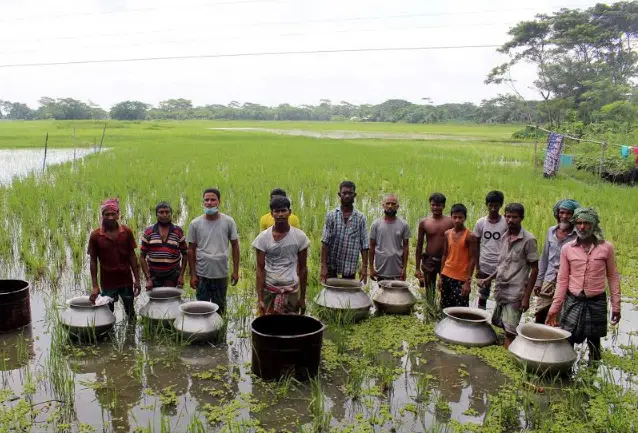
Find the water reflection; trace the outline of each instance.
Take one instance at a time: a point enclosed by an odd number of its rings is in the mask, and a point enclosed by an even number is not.
[[[24,367],[35,356],[32,334],[32,326],[30,324],[21,329],[3,333],[0,339],[0,371],[5,372],[15,370]]]
[[[3,168],[0,172],[0,185],[10,184],[14,177],[23,177],[34,171],[42,170],[44,159],[44,148],[40,149],[0,149],[0,164]],[[48,149],[46,157],[46,166],[58,164],[82,158],[96,151],[92,148],[79,148],[77,149]]]

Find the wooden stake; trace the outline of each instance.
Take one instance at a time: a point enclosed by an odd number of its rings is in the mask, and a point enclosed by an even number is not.
[[[601,145],[602,152],[601,153],[601,157],[599,171],[599,177],[602,177],[604,166],[605,157],[605,153],[607,145],[606,146],[606,141],[603,141]]]
[[[538,140],[538,135],[539,131],[538,126],[535,126],[535,134],[534,153],[534,170],[536,173],[537,169],[537,160]]]
[[[44,148],[45,146],[44,153],[43,164],[42,171],[44,172],[46,168],[46,162],[48,146],[48,130],[46,133],[45,139],[45,143]]]
[[[105,129],[106,131],[107,124],[105,123],[104,125],[102,134],[99,149],[99,153],[102,150],[103,142],[105,134]]]

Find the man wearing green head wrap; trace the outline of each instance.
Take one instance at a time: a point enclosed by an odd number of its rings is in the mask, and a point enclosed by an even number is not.
[[[555,295],[545,323],[552,326],[558,326],[557,314],[561,311],[560,326],[571,333],[570,342],[574,344],[588,341],[590,360],[595,361],[601,358],[600,339],[607,335],[607,301],[605,283],[607,278],[610,290],[612,314],[611,323],[616,326],[621,317],[620,306],[621,298],[620,281],[616,266],[614,249],[612,244],[604,240],[599,224],[599,216],[593,208],[578,208],[574,213],[573,220],[577,233],[577,239],[565,245],[561,251],[560,264]]]
[[[580,206],[578,202],[572,199],[565,199],[557,202],[553,209],[554,216],[556,220],[557,224],[549,228],[545,240],[544,245],[539,264],[539,274],[535,284],[534,291],[536,298],[536,304],[535,319],[536,323],[545,323],[555,290],[556,282],[560,261],[560,254],[562,246],[576,239],[577,235],[572,219],[575,209]]]

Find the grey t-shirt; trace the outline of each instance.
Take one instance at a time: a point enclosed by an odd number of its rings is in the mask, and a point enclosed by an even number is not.
[[[509,231],[504,234],[505,239],[503,243],[495,281],[495,287],[494,294],[496,302],[505,304],[514,303],[521,301],[528,281],[531,267],[530,264],[539,261],[537,246],[537,242],[534,236],[522,227],[518,236],[514,241],[508,241]]]
[[[289,231],[286,236],[278,241],[274,240],[272,232],[273,228],[272,226],[259,234],[252,243],[253,248],[265,252],[265,262],[266,284],[278,287],[284,287],[296,285],[298,282],[297,267],[298,259],[298,253],[310,247],[310,241],[303,231],[291,226]]]
[[[228,277],[229,269],[229,242],[238,239],[237,227],[235,222],[229,215],[221,214],[217,220],[207,220],[204,214],[194,219],[190,224],[186,239],[187,243],[194,243],[197,245],[196,252],[196,272],[198,277],[211,278],[224,278]]]
[[[386,278],[399,277],[401,273],[403,262],[403,241],[410,238],[410,229],[408,224],[405,220],[398,218],[393,222],[388,222],[382,217],[373,222],[371,226],[370,239],[375,241],[375,250],[374,265],[378,275]]]
[[[500,216],[500,220],[494,224],[490,222],[486,215],[478,220],[475,226],[474,233],[480,243],[479,269],[484,273],[489,275],[493,274],[496,270],[503,244],[504,234],[507,230],[507,225],[503,216]]]

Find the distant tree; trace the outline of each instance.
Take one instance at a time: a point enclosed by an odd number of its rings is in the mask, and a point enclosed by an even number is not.
[[[115,104],[109,111],[111,119],[122,120],[146,120],[150,105],[140,101],[130,100],[129,101],[125,101]]]
[[[35,111],[30,108],[24,103],[4,101],[0,101],[0,119],[3,111],[4,113],[4,118],[11,120],[31,120],[35,118]]]

